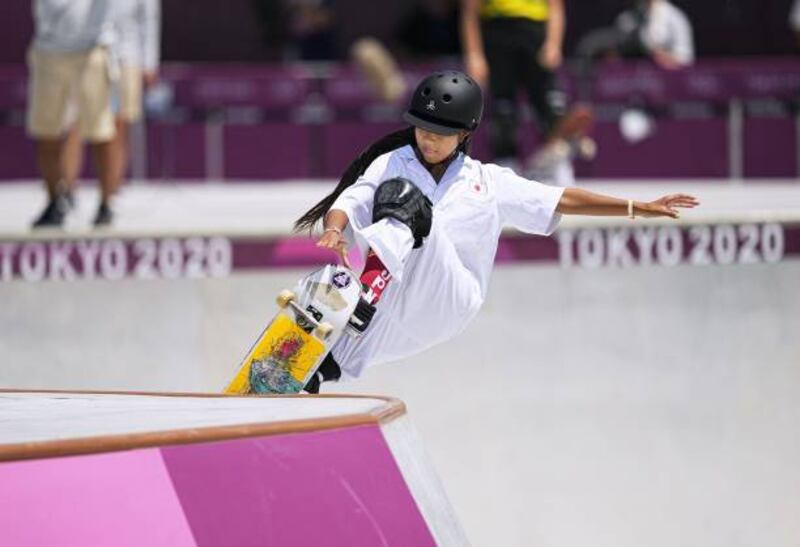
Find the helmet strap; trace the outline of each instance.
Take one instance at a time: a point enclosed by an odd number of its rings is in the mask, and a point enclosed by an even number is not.
[[[446,158],[440,162],[433,164],[426,161],[424,156],[415,143],[413,145],[413,149],[417,158],[424,167],[429,171],[435,182],[439,182],[449,166],[462,150],[462,144],[460,143],[452,153]]]

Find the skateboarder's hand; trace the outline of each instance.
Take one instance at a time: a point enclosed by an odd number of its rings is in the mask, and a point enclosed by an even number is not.
[[[677,208],[693,208],[700,204],[694,196],[683,194],[671,194],[660,198],[654,201],[642,204],[636,211],[637,216],[648,217],[660,217],[665,216],[678,219],[680,214]]]
[[[539,51],[538,60],[541,66],[549,70],[555,70],[561,65],[563,60],[561,48],[558,44],[553,44],[546,42]]]
[[[327,229],[320,238],[317,243],[318,247],[330,249],[339,255],[342,264],[352,269],[348,256],[348,248],[346,240],[341,231],[334,229]]]
[[[482,53],[477,53],[465,56],[465,67],[468,75],[474,79],[479,85],[485,89],[488,83],[490,69],[487,61],[485,57]]]

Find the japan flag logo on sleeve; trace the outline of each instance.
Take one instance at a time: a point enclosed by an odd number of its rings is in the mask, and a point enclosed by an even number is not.
[[[479,195],[486,195],[487,191],[486,185],[479,179],[476,179],[469,182],[470,189],[475,193]]]

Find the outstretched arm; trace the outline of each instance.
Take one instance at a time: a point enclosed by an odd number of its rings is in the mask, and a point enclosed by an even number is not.
[[[684,194],[671,194],[650,202],[646,202],[622,199],[612,197],[577,188],[566,188],[556,208],[559,213],[577,215],[664,217],[679,218],[678,208],[692,208],[700,204],[695,197]]]
[[[564,0],[549,0],[549,14],[546,31],[546,38],[539,52],[539,61],[542,66],[549,70],[555,70],[562,64],[562,54],[563,40],[565,29],[565,20]]]
[[[488,81],[489,71],[488,63],[485,57],[480,25],[480,0],[461,0],[460,31],[462,47],[466,72],[481,86],[485,88]]]

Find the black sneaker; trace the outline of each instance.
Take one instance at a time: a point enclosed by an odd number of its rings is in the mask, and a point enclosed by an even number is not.
[[[38,229],[36,228],[58,227],[62,226],[69,206],[61,195],[50,201],[37,219],[33,223],[31,228]]]
[[[113,213],[108,203],[106,202],[101,202],[99,206],[95,217],[93,222],[94,226],[98,227],[102,227],[110,225],[113,219]]]
[[[318,394],[322,383],[330,381],[338,381],[341,377],[341,368],[330,353],[328,353],[314,375],[308,381],[304,387],[303,390],[310,394]]]

